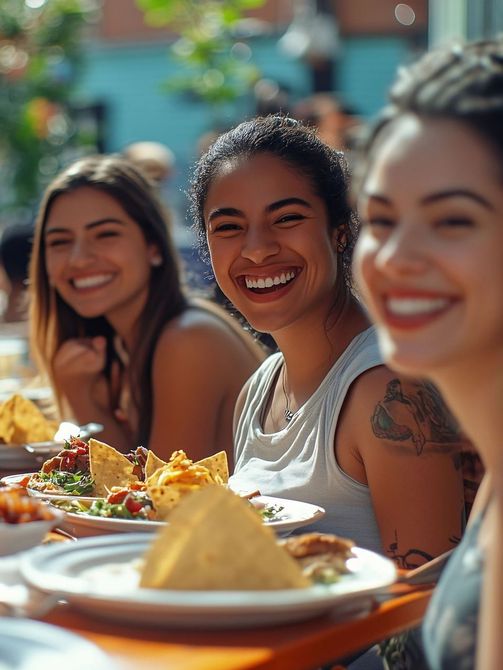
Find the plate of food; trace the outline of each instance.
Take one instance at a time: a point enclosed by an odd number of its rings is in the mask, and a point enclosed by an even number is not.
[[[59,423],[46,418],[42,412],[32,400],[18,393],[13,395],[0,405],[0,469],[8,470],[39,467],[45,457],[57,454],[71,436],[79,436],[86,439],[102,430],[103,426],[94,422],[83,426],[78,426],[72,423],[66,422]]]
[[[342,617],[367,609],[374,595],[388,588],[396,579],[396,569],[391,560],[370,551],[354,547],[352,542],[330,535],[310,533],[279,540],[272,530],[264,525],[248,504],[225,487],[214,486],[201,489],[186,496],[173,511],[169,524],[155,534],[137,533],[84,538],[75,543],[62,543],[31,552],[21,560],[21,573],[28,584],[45,593],[55,593],[78,609],[107,619],[145,625],[191,628],[264,626],[302,620],[335,611]]]
[[[90,499],[58,500],[50,503],[65,513],[64,528],[73,535],[79,537],[106,533],[139,532],[156,532],[168,522],[156,520],[155,513],[149,515],[148,505],[153,510],[152,503],[145,491],[130,489],[123,489],[109,495],[107,499]],[[264,523],[281,535],[313,523],[324,516],[325,510],[317,505],[274,497],[257,495],[248,501],[258,512]]]
[[[187,493],[212,484],[227,486],[229,474],[226,454],[222,451],[194,463],[182,450],[175,451],[166,463],[151,451],[140,447],[125,455],[106,444],[92,438],[87,443],[79,438],[72,438],[61,452],[45,462],[39,472],[3,477],[4,484],[25,486],[30,495],[47,499],[65,512],[65,527],[71,534],[80,536],[101,533],[155,531],[166,523],[172,510]],[[320,519],[326,513],[322,507],[308,503],[265,496],[255,493],[244,495],[266,523],[278,533],[286,533]]]
[[[167,462],[159,458],[150,450],[140,447],[124,455],[111,446],[90,437],[88,442],[73,436],[59,453],[43,462],[41,469],[37,472],[4,476],[1,481],[5,485],[23,486],[31,495],[52,501],[65,500],[96,501],[100,499],[107,499],[110,495],[123,496],[130,492],[147,494],[155,511],[155,517],[145,504],[137,505],[136,514],[144,519],[164,520],[184,495],[196,489],[213,484],[227,485],[229,475],[226,455],[223,451],[194,463],[182,450],[175,451]]]

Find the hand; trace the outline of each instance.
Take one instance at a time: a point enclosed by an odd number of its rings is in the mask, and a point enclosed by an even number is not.
[[[56,354],[53,361],[53,372],[55,382],[59,390],[67,399],[73,410],[77,407],[90,403],[104,410],[109,410],[111,400],[109,383],[103,372],[106,360],[106,340],[102,335],[92,338],[73,339],[65,341]]]
[[[106,339],[102,335],[92,338],[85,338],[68,340],[63,343],[55,355],[53,362],[53,372],[57,383],[64,387],[69,383],[92,383],[104,370],[106,359]]]

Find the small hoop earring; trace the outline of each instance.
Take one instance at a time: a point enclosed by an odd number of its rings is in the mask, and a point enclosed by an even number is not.
[[[339,242],[340,243],[337,243],[336,249],[338,253],[341,253],[345,251],[346,247],[344,244]]]

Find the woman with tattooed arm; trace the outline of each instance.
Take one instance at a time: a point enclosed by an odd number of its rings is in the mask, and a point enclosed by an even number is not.
[[[281,352],[270,356],[246,384],[237,403],[234,428],[236,469],[231,481],[234,489],[260,488],[262,493],[321,504],[328,513],[312,528],[351,537],[357,544],[389,555],[402,567],[414,567],[455,546],[462,534],[465,520],[458,430],[432,384],[406,379],[383,366],[375,333],[351,288],[350,267],[356,222],[347,204],[345,167],[340,155],[322,143],[315,134],[292,119],[272,116],[245,122],[220,137],[200,160],[192,182],[192,209],[202,242],[207,242],[216,279],[224,293],[257,331],[271,333]]]

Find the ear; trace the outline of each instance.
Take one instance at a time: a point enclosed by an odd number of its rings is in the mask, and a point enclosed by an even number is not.
[[[152,267],[158,267],[162,265],[163,261],[162,256],[156,244],[150,244],[148,250],[149,262]]]
[[[331,238],[332,246],[334,250],[338,253],[342,253],[345,249],[347,245],[348,240],[347,231],[346,225],[340,225],[332,231]]]

